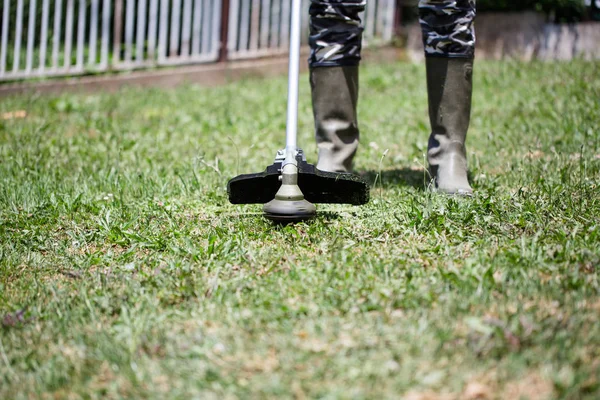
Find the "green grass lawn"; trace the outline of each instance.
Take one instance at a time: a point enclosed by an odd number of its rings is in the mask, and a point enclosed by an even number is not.
[[[237,174],[264,170],[284,142],[286,79],[238,82],[214,90],[188,85],[172,90],[127,89],[111,94],[10,97],[0,100],[0,307],[0,399],[39,398],[400,398],[415,400],[458,399],[599,399],[600,391],[600,63],[577,62],[567,63],[477,63],[473,117],[468,148],[475,198],[468,200],[437,195],[424,189],[428,179],[424,170],[428,123],[423,65],[366,66],[362,71],[360,117],[363,138],[356,168],[375,183],[367,207],[321,206],[316,221],[278,228],[262,218],[260,206],[232,206],[227,203],[226,182]],[[300,110],[300,141],[310,161],[316,161],[307,78],[303,75]],[[14,111],[26,111],[25,118],[9,118]]]

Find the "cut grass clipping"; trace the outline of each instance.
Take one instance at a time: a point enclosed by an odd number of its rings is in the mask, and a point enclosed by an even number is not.
[[[477,63],[473,118],[468,144],[471,175],[477,195],[469,201],[425,192],[428,177],[423,168],[428,132],[424,67],[404,64],[366,67],[362,72],[360,112],[362,142],[356,168],[375,184],[367,207],[322,206],[315,222],[276,228],[261,217],[261,206],[234,206],[227,203],[226,182],[237,174],[265,169],[283,143],[287,80],[244,81],[211,90],[189,85],[172,90],[126,89],[114,94],[7,97],[0,101],[0,379],[0,398],[292,398],[522,399],[600,399],[600,189],[600,64],[579,61],[568,63]],[[308,85],[302,85],[299,138],[310,162],[316,161]]]

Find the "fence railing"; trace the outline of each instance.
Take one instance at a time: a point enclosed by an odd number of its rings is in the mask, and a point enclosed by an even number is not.
[[[214,62],[223,58],[231,60],[283,54],[287,52],[289,40],[290,0],[0,0],[2,7],[0,18],[0,81],[55,76],[63,76],[163,66]],[[369,0],[364,18],[366,43],[386,43],[392,39],[395,0]],[[307,38],[308,18],[303,17],[303,37]],[[310,0],[304,0],[305,17]]]

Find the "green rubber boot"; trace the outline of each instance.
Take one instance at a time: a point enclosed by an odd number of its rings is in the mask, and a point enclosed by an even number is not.
[[[335,172],[351,172],[359,141],[359,133],[357,120],[358,82],[359,71],[358,66],[346,66],[344,67],[322,67],[312,68],[310,72],[310,80],[312,92],[312,99],[316,138],[319,153],[317,167],[320,171]]]
[[[473,192],[468,180],[465,141],[470,121],[472,94],[473,59],[427,57],[426,62],[430,121],[432,130],[428,145],[428,159],[429,169],[437,190],[444,193],[471,196]]]

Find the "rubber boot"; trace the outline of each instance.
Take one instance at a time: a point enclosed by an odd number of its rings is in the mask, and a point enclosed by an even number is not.
[[[426,62],[430,121],[432,130],[428,145],[428,162],[431,175],[437,189],[442,193],[471,196],[473,191],[468,181],[465,142],[470,121],[472,89],[473,59],[427,57]]]
[[[310,80],[312,92],[312,99],[316,138],[319,153],[318,158],[317,169],[329,172],[351,172],[359,141],[359,133],[357,120],[358,80],[358,66],[346,66],[342,67],[320,67],[312,68],[310,72]]]

